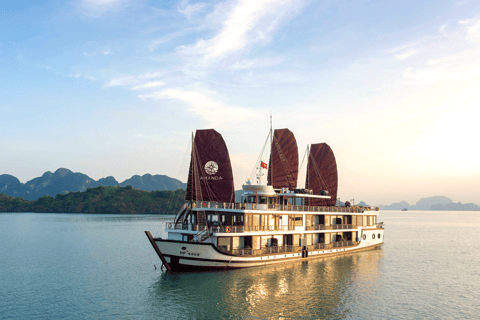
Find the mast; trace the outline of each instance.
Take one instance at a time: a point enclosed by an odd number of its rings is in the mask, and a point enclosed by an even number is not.
[[[273,140],[273,136],[272,115],[271,113],[270,120],[270,154],[272,154]],[[268,169],[271,173],[272,167],[273,161],[270,161],[269,160],[269,165]],[[268,171],[267,173],[267,185],[268,183]],[[271,160],[271,156],[270,155],[270,160]],[[273,187],[273,182],[272,185]]]
[[[273,128],[272,123],[272,114],[270,117],[270,145],[272,144],[273,140],[273,131],[272,126]]]
[[[191,162],[193,161],[194,147],[194,135],[192,131],[192,143],[191,158]],[[192,196],[190,202],[190,208],[194,209],[193,208],[193,191],[194,181],[192,178]]]

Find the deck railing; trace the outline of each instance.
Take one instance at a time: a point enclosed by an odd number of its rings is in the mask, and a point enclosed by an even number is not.
[[[254,232],[277,231],[294,231],[296,227],[292,225],[270,226],[245,226],[241,225],[223,226],[204,226],[185,224],[178,224],[174,225],[168,225],[167,228],[170,229],[181,230],[198,231],[202,231],[208,228],[211,232],[218,233],[237,233]],[[358,227],[356,225],[348,224],[341,224],[326,226],[322,224],[304,227],[306,231],[325,230],[355,229]],[[377,228],[383,228],[383,223],[376,223]]]
[[[282,211],[286,210],[290,211],[309,212],[353,213],[363,213],[366,211],[378,211],[378,207],[359,207],[355,206],[351,207],[325,206],[313,206],[293,205],[289,204],[285,205],[275,204],[267,204],[245,203],[228,203],[224,202],[196,201],[193,204],[193,208],[216,209],[227,209],[250,210],[260,210],[265,211],[265,206],[267,211]],[[262,209],[258,208],[262,206]]]
[[[316,224],[318,225],[308,226],[306,228],[307,231],[320,230],[329,230],[348,229],[356,229],[357,227],[356,225],[348,224],[339,224],[327,226],[323,224]]]
[[[219,250],[223,252],[228,253],[235,255],[246,256],[259,255],[272,254],[292,252],[301,252],[303,247],[297,246],[290,246],[276,246],[264,247],[260,249],[256,249],[246,248],[227,250],[227,246],[220,246]],[[338,241],[326,244],[324,243],[318,243],[311,245],[307,246],[308,251],[321,250],[353,246],[358,244],[360,242],[354,241],[346,240],[344,241]]]

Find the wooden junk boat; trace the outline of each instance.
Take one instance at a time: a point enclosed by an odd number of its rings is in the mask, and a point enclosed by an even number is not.
[[[193,142],[186,197],[186,202],[171,223],[166,224],[166,239],[152,237],[148,230],[146,234],[165,267],[169,270],[214,269],[239,268],[261,266],[291,261],[299,261],[349,253],[373,248],[383,244],[384,232],[383,223],[377,223],[378,208],[362,207],[336,207],[338,178],[335,157],[330,147],[325,143],[311,145],[308,151],[306,187],[302,189],[297,188],[298,164],[298,152],[296,139],[289,129],[270,130],[269,139],[271,148],[269,164],[258,161],[258,176],[268,166],[267,185],[252,184],[248,181],[244,186],[240,202],[235,202],[233,175],[228,151],[222,136],[213,129],[196,131]]]

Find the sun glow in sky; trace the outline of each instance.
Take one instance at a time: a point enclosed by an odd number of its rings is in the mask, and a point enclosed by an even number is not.
[[[87,0],[51,1],[11,1],[0,6],[0,174],[12,174],[24,182],[61,166],[97,179],[111,175],[121,182],[135,174],[164,174],[186,181],[186,171],[180,169],[194,129],[214,128],[224,136],[232,159],[236,188],[240,188],[250,174],[268,133],[272,113],[274,128],[288,128],[295,134],[301,157],[308,143],[327,142],[335,152],[339,174],[339,198],[362,200],[372,205],[387,204],[404,200],[414,205],[422,197],[444,195],[456,202],[480,204],[480,74],[480,1],[335,1],[295,0],[171,1]]]

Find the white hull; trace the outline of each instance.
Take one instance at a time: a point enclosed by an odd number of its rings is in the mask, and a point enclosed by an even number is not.
[[[220,269],[241,268],[263,266],[278,263],[322,258],[351,253],[354,252],[372,249],[383,244],[384,228],[376,228],[374,229],[363,229],[364,241],[363,236],[357,244],[351,246],[312,250],[307,252],[303,251],[287,252],[258,255],[233,255],[219,251],[212,243],[207,243],[191,242],[175,240],[153,239],[155,243],[163,255],[166,261],[174,271],[194,269]]]

